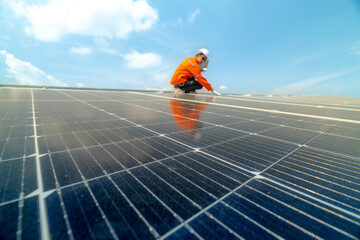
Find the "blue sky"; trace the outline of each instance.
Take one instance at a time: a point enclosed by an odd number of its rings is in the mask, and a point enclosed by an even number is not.
[[[143,1],[121,0],[36,0],[32,1],[10,0],[0,0],[0,83],[11,84],[47,85],[78,87],[137,89],[171,89],[169,82],[174,71],[181,61],[186,57],[195,55],[197,49],[206,48],[210,50],[208,71],[203,74],[218,92],[246,94],[252,92],[263,94],[291,95],[298,94],[315,94],[349,96],[360,96],[360,2],[355,0],[271,0],[195,1],[171,1],[155,0]]]

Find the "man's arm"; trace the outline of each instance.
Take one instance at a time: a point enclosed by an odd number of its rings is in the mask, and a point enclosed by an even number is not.
[[[195,76],[196,80],[204,87],[209,91],[213,91],[213,89],[211,85],[209,83],[202,75],[197,75],[199,76]]]
[[[212,91],[213,89],[209,82],[202,76],[201,72],[199,67],[193,66],[189,69],[191,73],[199,83],[209,91]]]

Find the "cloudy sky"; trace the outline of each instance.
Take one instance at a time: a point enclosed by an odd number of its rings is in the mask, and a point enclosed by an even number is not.
[[[144,1],[120,0],[0,0],[0,83],[7,84],[43,85],[80,87],[136,89],[155,89],[162,90],[171,89],[169,81],[178,64],[186,57],[195,55],[197,49],[207,47],[210,51],[208,71],[204,75],[217,91],[225,93],[235,93],[244,94],[252,92],[286,95],[299,94],[315,94],[353,96],[360,96],[360,2],[356,0],[235,0],[215,1],[202,0],[194,1],[174,1],[152,0]]]

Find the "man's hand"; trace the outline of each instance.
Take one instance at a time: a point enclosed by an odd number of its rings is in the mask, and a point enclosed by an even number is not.
[[[222,95],[214,90],[212,90],[211,93],[219,96]]]

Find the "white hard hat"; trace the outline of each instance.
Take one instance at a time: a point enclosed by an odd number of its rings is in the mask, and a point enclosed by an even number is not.
[[[201,49],[200,48],[197,52],[197,54],[201,53],[204,54],[208,59],[209,52],[210,51],[204,48]]]

